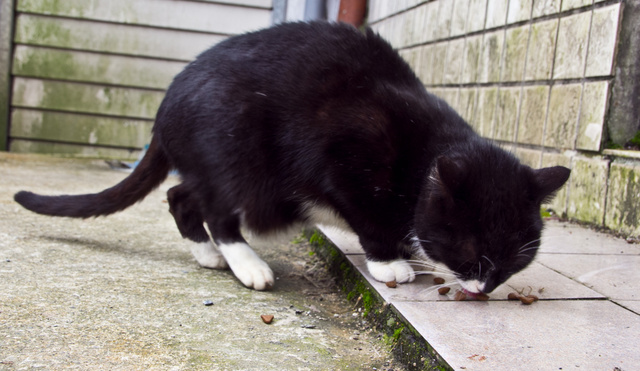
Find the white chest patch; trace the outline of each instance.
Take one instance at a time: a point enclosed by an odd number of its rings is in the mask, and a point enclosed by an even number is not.
[[[305,213],[309,224],[314,225],[320,225],[334,227],[344,230],[348,231],[352,231],[351,227],[348,224],[343,218],[339,216],[337,212],[333,209],[329,207],[309,203],[305,205]]]

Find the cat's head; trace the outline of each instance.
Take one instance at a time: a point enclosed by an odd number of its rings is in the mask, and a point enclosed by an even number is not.
[[[437,158],[426,181],[416,209],[414,230],[420,246],[430,258],[445,265],[455,274],[464,290],[470,293],[489,293],[515,273],[526,267],[534,258],[538,249],[543,225],[540,214],[541,204],[552,197],[555,193],[568,179],[571,170],[561,166],[552,167],[535,170],[522,164],[514,157],[498,148],[488,145],[450,153]]]

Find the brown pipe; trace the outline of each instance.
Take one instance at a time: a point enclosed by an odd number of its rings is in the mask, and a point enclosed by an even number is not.
[[[341,0],[340,3],[338,15],[338,21],[348,23],[354,25],[355,27],[359,27],[363,24],[366,11],[367,0]]]

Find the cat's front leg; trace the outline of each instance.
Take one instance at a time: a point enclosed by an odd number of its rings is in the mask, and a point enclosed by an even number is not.
[[[359,237],[362,246],[366,254],[367,269],[373,278],[382,282],[389,282],[394,281],[398,283],[411,282],[415,280],[415,273],[413,268],[403,257],[403,250],[397,242],[392,238],[387,238],[383,235],[369,237]]]
[[[374,261],[367,259],[367,268],[372,277],[377,280],[383,282],[389,282],[394,281],[398,283],[411,282],[415,279],[415,272],[409,263],[403,259],[399,259],[388,261]]]

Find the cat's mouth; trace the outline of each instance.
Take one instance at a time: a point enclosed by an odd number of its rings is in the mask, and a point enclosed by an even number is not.
[[[472,292],[463,288],[461,290],[465,295],[474,299],[486,295],[485,293],[481,292]]]
[[[461,286],[462,291],[468,296],[476,297],[479,296],[484,295],[485,282],[482,282],[478,280],[464,280],[458,279]]]

